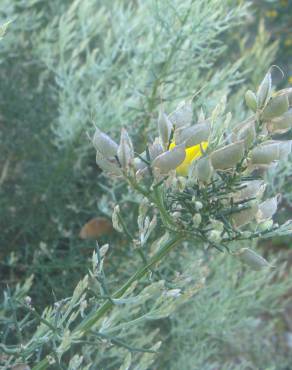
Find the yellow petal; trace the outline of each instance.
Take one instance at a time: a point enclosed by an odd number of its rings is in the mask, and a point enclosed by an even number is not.
[[[191,147],[186,149],[186,155],[185,159],[182,163],[182,164],[177,167],[176,170],[177,173],[182,176],[187,176],[188,174],[188,170],[191,163],[202,155],[201,147],[201,145],[204,151],[208,146],[208,142],[202,142],[202,143]],[[169,150],[173,149],[176,146],[174,141],[170,145]]]

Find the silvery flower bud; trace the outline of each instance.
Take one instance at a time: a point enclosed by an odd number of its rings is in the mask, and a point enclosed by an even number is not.
[[[213,219],[211,220],[210,221],[213,229],[220,232],[221,233],[222,233],[224,229],[224,225],[221,221]]]
[[[184,191],[184,190],[186,187],[187,183],[187,179],[185,177],[179,176],[177,179],[177,185],[176,183],[177,188],[180,192]]]
[[[169,143],[170,135],[171,137],[171,132],[173,127],[171,122],[165,113],[164,113],[161,109],[159,113],[158,124],[158,129],[160,138],[163,145],[165,149],[166,149]]]
[[[274,133],[284,133],[291,129],[292,127],[292,109],[290,109],[281,116],[271,120],[271,121],[267,123],[267,128],[269,132]]]
[[[147,167],[147,165],[143,160],[138,157],[135,157],[134,160],[134,166],[137,171],[140,170],[142,170]],[[142,157],[143,159],[145,156],[145,152],[139,155]]]
[[[255,93],[250,90],[248,90],[245,94],[245,100],[246,104],[251,110],[255,112],[257,109],[257,98],[255,94]]]
[[[210,182],[214,172],[210,159],[207,157],[203,157],[194,162],[194,174],[196,178],[200,181],[207,183]]]
[[[103,157],[107,158],[116,156],[117,154],[118,145],[107,135],[101,131],[97,128],[93,138],[93,144],[98,151],[100,152]]]
[[[252,232],[250,231],[242,231],[241,233],[241,237],[247,239],[251,237],[252,236]]]
[[[255,123],[256,122],[252,121],[239,128],[234,136],[236,136],[236,140],[239,141],[244,141],[245,147],[248,148],[252,145],[256,137]]]
[[[172,213],[172,217],[176,220],[179,220],[181,216],[181,213],[177,211]]]
[[[134,158],[134,151],[132,142],[126,130],[127,129],[122,128],[121,133],[120,144],[117,152],[119,160],[121,165],[124,169],[127,168],[130,163],[133,162]]]
[[[289,104],[289,106],[292,106],[292,88],[288,88],[286,93],[287,93]]]
[[[208,234],[208,238],[210,242],[216,243],[220,243],[222,239],[221,234],[221,232],[217,230],[211,230]]]
[[[159,139],[155,139],[153,144],[149,145],[149,149],[150,159],[152,161],[158,156],[163,153],[163,149],[161,145],[158,140]]]
[[[233,198],[235,201],[239,201],[248,199],[256,197],[259,198],[263,195],[266,186],[263,180],[252,180],[254,181],[243,182],[242,184],[243,188],[239,191],[234,194],[233,193]]]
[[[201,124],[197,124],[193,126],[184,128],[181,128],[175,131],[174,137],[176,144],[180,144],[185,143],[186,147],[186,148],[194,146],[201,143],[201,142],[206,141],[208,140],[210,133],[210,127],[207,123],[203,123]]]
[[[187,126],[191,125],[193,115],[192,108],[190,100],[189,102],[182,102],[176,109],[169,117],[172,123],[175,127],[176,128]]]
[[[281,90],[280,90],[275,93],[275,96],[286,96],[288,98],[289,106],[292,106],[292,88],[286,88]]]
[[[235,227],[241,227],[248,224],[253,221],[258,209],[258,207],[259,206],[255,205],[250,208],[244,209],[236,213],[232,214],[231,218],[233,223]]]
[[[231,144],[230,144],[213,152],[210,156],[212,165],[214,169],[218,169],[222,170],[234,168],[243,158],[245,149],[243,140],[242,141]]]
[[[288,141],[284,141],[279,144],[279,149],[280,153],[279,156],[282,160],[287,158],[291,152],[292,146],[292,140],[286,140]]]
[[[261,118],[266,121],[280,116],[286,112],[288,111],[289,106],[288,97],[283,95],[279,95],[279,96],[272,97],[265,107],[261,115]]]
[[[148,178],[147,177],[149,178],[151,175],[151,173],[148,166],[146,166],[142,169],[139,169],[136,173],[136,179],[139,183],[142,179]]]
[[[30,296],[26,296],[24,299],[25,304],[29,306],[31,306],[32,300]]]
[[[109,159],[104,158],[100,152],[98,151],[96,151],[96,162],[99,167],[104,171],[108,173],[116,176],[120,176],[122,173],[117,161],[115,158],[107,158]]]
[[[246,264],[254,270],[260,270],[263,268],[268,267],[272,267],[268,262],[268,261],[258,254],[252,250],[248,248],[242,248],[236,253],[233,254],[238,257],[241,261],[242,262]]]
[[[140,231],[143,230],[145,220],[147,212],[148,212],[149,206],[149,202],[147,198],[143,198],[142,202],[140,203],[139,210],[139,214],[137,220],[138,226]]]
[[[174,149],[165,152],[161,154],[157,157],[154,160],[152,164],[153,167],[158,169],[159,170],[161,174],[166,174],[170,171],[175,169],[184,161],[186,154],[184,145],[181,145],[174,147]]]
[[[123,232],[123,228],[120,222],[120,218],[119,220],[120,214],[120,209],[119,205],[116,205],[114,208],[112,215],[112,224],[115,230],[119,232]]]
[[[201,215],[198,213],[196,213],[192,218],[193,223],[194,227],[198,227],[201,223],[202,219]]]
[[[271,78],[271,74],[272,73],[268,72],[262,81],[258,89],[257,94],[257,102],[258,108],[260,108],[264,107],[266,103],[270,96],[271,92],[272,83]]]
[[[103,258],[104,258],[107,253],[109,249],[109,244],[107,244],[103,245],[100,249],[99,254],[100,252],[100,257]]]
[[[275,141],[269,141],[267,142],[262,144],[258,146],[251,151],[251,160],[252,164],[269,164],[275,160],[279,160],[280,149],[279,148],[279,142]]]
[[[273,220],[267,220],[265,221],[260,223],[257,227],[257,231],[262,232],[266,231],[271,229],[273,225]]]
[[[203,207],[203,204],[199,201],[195,201],[195,207],[196,211],[200,211]]]
[[[268,219],[272,218],[272,216],[276,213],[279,200],[279,195],[275,196],[275,197],[268,199],[261,203],[259,205],[258,211],[256,215],[257,222],[261,222]]]
[[[206,120],[205,114],[202,108],[201,108],[198,114],[198,121],[199,125],[200,123],[204,123]]]

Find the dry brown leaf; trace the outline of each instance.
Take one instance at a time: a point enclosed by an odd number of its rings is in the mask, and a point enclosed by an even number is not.
[[[97,239],[102,236],[110,234],[113,230],[111,221],[105,218],[99,217],[92,219],[85,224],[82,228],[79,234],[79,237],[83,239]]]

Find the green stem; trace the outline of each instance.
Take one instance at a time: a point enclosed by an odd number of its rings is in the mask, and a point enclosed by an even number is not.
[[[168,254],[179,242],[183,241],[185,237],[180,234],[175,234],[170,236],[168,240],[165,243],[158,251],[149,261],[148,263],[136,271],[128,280],[124,285],[113,294],[112,298],[120,298],[126,291],[134,282],[139,280],[146,275],[149,270],[157,263],[162,260],[164,256]],[[87,319],[83,321],[73,330],[72,335],[74,338],[74,334],[82,332],[81,333],[82,336],[88,333],[92,328],[114,305],[112,301],[107,301],[98,309],[94,312],[91,313]],[[42,370],[47,369],[49,363],[46,357],[40,362],[34,366],[32,370]]]
[[[162,221],[164,225],[164,226],[168,227],[173,225],[173,221],[169,214],[165,208],[164,203],[162,191],[163,191],[161,188],[157,187],[155,187],[153,191],[153,200],[159,210]]]

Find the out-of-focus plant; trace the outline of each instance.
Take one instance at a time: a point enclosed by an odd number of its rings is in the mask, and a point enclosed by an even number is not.
[[[242,60],[237,58],[223,62],[223,55],[227,55],[227,46],[223,36],[236,26],[242,23],[247,15],[247,5],[231,6],[229,0],[189,1],[139,1],[135,2],[121,1],[86,1],[76,0],[59,14],[40,32],[37,44],[37,51],[43,61],[54,76],[57,85],[56,98],[59,102],[59,113],[54,126],[57,142],[62,145],[67,145],[78,138],[81,132],[90,125],[93,119],[100,128],[119,129],[126,121],[133,124],[133,130],[144,132],[143,140],[146,139],[152,119],[162,99],[175,103],[180,99],[202,88],[200,96],[196,101],[199,105],[203,102],[209,108],[217,99],[222,89],[226,92],[243,79]],[[212,68],[217,63],[217,68]]]
[[[185,370],[218,369],[242,370],[249,369],[289,369],[291,358],[287,354],[285,326],[285,307],[289,305],[288,298],[284,300],[285,292],[292,285],[285,277],[287,269],[278,265],[277,270],[271,271],[254,272],[249,269],[245,270],[240,269],[239,263],[230,256],[220,255],[208,261],[209,274],[206,279],[205,288],[200,290],[191,302],[181,307],[176,315],[172,315],[170,333],[160,349],[165,352],[159,357],[158,368],[175,370],[179,367]],[[184,259],[182,259],[183,264],[193,258],[191,251],[183,250]]]
[[[291,0],[267,0],[261,1],[253,0],[253,6],[256,16],[256,20],[260,17],[265,20],[266,25],[271,35],[272,40],[276,40],[279,44],[279,48],[276,59],[276,63],[280,65],[285,72],[286,77],[288,78],[282,81],[283,84],[292,84],[292,71],[291,67],[292,47],[291,27],[292,27],[291,15],[292,9],[292,4]]]
[[[194,283],[189,272],[185,280],[161,280],[160,272],[155,268],[176,246],[185,244],[203,248],[206,252],[215,249],[229,252],[232,257],[239,260],[256,271],[272,267],[269,262],[250,248],[251,241],[259,238],[291,234],[291,221],[282,225],[274,224],[272,218],[277,210],[279,195],[269,199],[261,200],[266,186],[260,174],[291,151],[291,141],[273,140],[273,134],[287,131],[291,126],[291,93],[289,89],[272,92],[270,70],[261,83],[256,94],[249,90],[245,96],[247,105],[254,113],[246,121],[233,125],[231,114],[225,113],[225,99],[221,102],[208,118],[201,110],[194,124],[191,101],[182,102],[170,116],[161,109],[158,119],[159,136],[140,154],[135,153],[132,142],[126,130],[122,129],[119,145],[98,129],[93,138],[97,163],[105,172],[124,179],[140,197],[137,234],[132,234],[117,204],[113,213],[113,224],[116,230],[127,236],[141,257],[142,264],[121,287],[111,293],[104,269],[104,260],[109,248],[107,244],[94,252],[92,270],[78,285],[72,297],[59,302],[54,310],[50,307],[41,315],[27,302],[28,320],[33,316],[41,323],[32,338],[24,345],[2,345],[3,350],[9,355],[17,356],[27,362],[34,353],[38,352],[38,360],[33,370],[45,369],[53,362],[61,367],[68,351],[75,352],[82,343],[95,346],[100,342],[110,340],[118,346],[128,347],[121,339],[112,335],[117,332],[121,336],[137,324],[169,316],[177,306],[188,301],[204,285],[204,273],[196,277]],[[146,339],[136,352],[147,352],[147,361],[151,361],[150,353],[155,353],[160,344],[149,347]],[[138,281],[149,274],[157,280],[149,284],[144,282],[144,288],[135,294]],[[41,348],[47,345],[51,353],[43,359]],[[141,368],[148,368],[150,364],[144,365],[145,358],[143,354]],[[130,314],[128,309],[122,310],[128,304],[134,307]],[[245,247],[239,246],[235,241],[245,241]],[[90,361],[99,361],[93,354]],[[125,363],[131,363],[130,356]],[[114,368],[113,362],[108,368]]]

